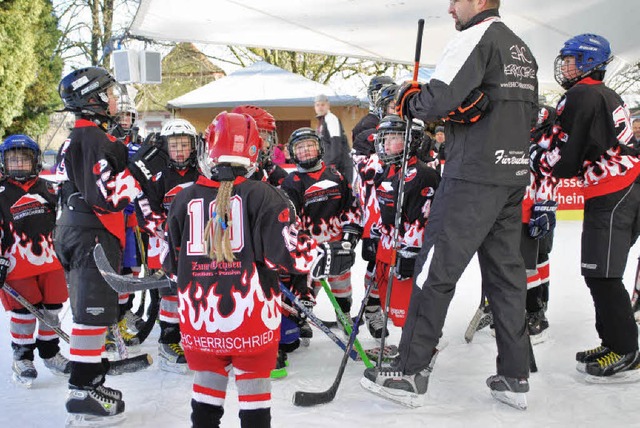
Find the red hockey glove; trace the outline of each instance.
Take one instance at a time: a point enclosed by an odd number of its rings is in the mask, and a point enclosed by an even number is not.
[[[4,287],[5,282],[10,265],[10,261],[9,259],[4,257],[0,257],[0,289]]]
[[[408,103],[411,97],[417,94],[421,91],[421,85],[416,81],[405,81],[400,87],[397,93],[395,101],[396,101],[395,111],[403,120],[407,116],[408,110]]]
[[[477,122],[484,116],[489,106],[489,99],[483,92],[478,89],[474,89],[465,99],[458,108],[448,114],[449,115],[442,120],[449,120],[456,123],[468,124]]]

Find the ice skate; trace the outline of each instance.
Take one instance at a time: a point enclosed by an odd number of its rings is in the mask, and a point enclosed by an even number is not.
[[[185,356],[184,351],[179,343],[160,343],[158,353],[159,363],[161,370],[180,374],[185,374],[189,372],[189,370]]]
[[[37,377],[38,374],[33,362],[33,361],[25,359],[20,360],[14,360],[12,364],[12,378],[13,382],[19,385],[27,388],[31,388],[33,382]]]
[[[610,350],[607,348],[602,346],[598,346],[598,347],[576,353],[576,359],[577,363],[576,368],[580,373],[586,373],[586,364],[593,362],[605,355],[609,353]]]
[[[544,313],[541,309],[540,311],[531,313],[527,313],[527,326],[528,332],[531,340],[532,346],[543,342],[548,339],[548,330],[549,324]]]
[[[492,396],[501,402],[520,410],[527,410],[527,405],[526,392],[529,392],[529,385],[528,380],[524,378],[520,379],[502,376],[503,375],[493,375],[488,378],[486,383],[491,390]]]
[[[610,350],[608,353],[602,356],[595,361],[586,364],[586,375],[585,380],[590,383],[610,384],[619,383],[631,383],[640,381],[640,353],[637,351],[627,354],[618,354]]]
[[[427,400],[427,393],[429,378],[435,365],[436,360],[439,354],[448,344],[446,341],[442,341],[434,348],[431,360],[426,368],[413,375],[407,375],[400,371],[395,364],[386,367],[382,367],[380,371],[376,367],[365,369],[364,375],[360,382],[362,387],[382,397],[406,406],[413,408],[424,406]]]
[[[55,356],[47,359],[43,359],[44,365],[54,374],[60,376],[69,376],[71,369],[70,361],[59,352]]]
[[[146,322],[142,318],[130,310],[127,310],[124,317],[126,321],[126,326],[132,333],[137,334],[144,324]]]
[[[122,422],[125,418],[123,413],[125,408],[124,401],[115,397],[119,391],[104,387],[104,388],[97,387],[92,389],[70,389],[68,395],[66,403],[66,409],[69,414],[66,421],[66,427],[90,427],[113,426]],[[105,391],[113,392],[113,394],[106,395]]]
[[[300,342],[302,346],[308,347],[310,344],[310,340],[313,336],[313,331],[311,327],[307,321],[305,320],[303,324],[300,327]]]
[[[275,369],[272,370],[270,375],[271,379],[280,379],[285,377],[288,375],[286,367],[288,366],[287,355],[285,351],[279,349],[278,352]]]
[[[379,340],[382,338],[382,334],[384,321],[384,317],[381,308],[378,304],[374,306],[367,306],[365,309],[365,318],[368,329],[372,337]],[[387,329],[385,329],[385,337],[388,337],[389,333]]]

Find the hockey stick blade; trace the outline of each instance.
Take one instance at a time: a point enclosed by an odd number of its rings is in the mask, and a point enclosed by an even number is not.
[[[480,321],[484,313],[483,308],[478,308],[468,326],[465,332],[464,336],[466,343],[471,343],[472,341]]]
[[[139,371],[148,368],[153,362],[152,357],[148,354],[142,354],[137,356],[115,361],[110,361],[110,366],[107,374],[112,376],[119,375],[126,373],[131,373]]]
[[[94,249],[94,259],[97,267],[101,275],[109,285],[113,289],[119,293],[129,293],[138,291],[170,287],[172,282],[166,276],[164,272],[160,270],[150,276],[139,278],[117,274],[111,265],[101,244],[98,243]]]

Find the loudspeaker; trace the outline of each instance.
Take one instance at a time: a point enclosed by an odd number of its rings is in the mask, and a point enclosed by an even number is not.
[[[115,78],[119,83],[138,83],[140,80],[139,55],[137,51],[131,50],[117,50],[112,53],[112,59]]]
[[[161,56],[160,52],[148,51],[144,50],[139,52],[140,78],[140,83],[153,83],[158,84],[162,83],[161,68]]]

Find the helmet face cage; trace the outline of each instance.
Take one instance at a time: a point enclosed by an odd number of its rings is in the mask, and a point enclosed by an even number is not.
[[[14,135],[7,138],[0,148],[0,163],[2,167],[2,173],[17,181],[25,181],[37,177],[42,168],[41,156],[41,152],[36,142],[27,136],[23,135]]]
[[[160,133],[162,140],[162,144],[164,148],[170,156],[170,165],[177,169],[184,169],[190,166],[196,166],[197,149],[196,151],[197,132],[191,123],[183,119],[173,119],[168,121],[164,124]],[[186,154],[184,148],[180,149],[181,141],[185,141],[183,137],[187,137],[191,145]],[[181,150],[180,154],[175,150]],[[181,159],[177,158],[179,155]]]
[[[126,86],[121,84],[116,84],[114,92],[117,99],[116,108],[116,121],[124,130],[130,130],[137,118],[137,110],[133,101],[129,95]]]
[[[73,71],[62,79],[59,85],[58,91],[67,111],[71,111],[77,113],[110,118],[108,89],[115,85],[115,79],[105,69],[98,67],[89,67]]]
[[[583,34],[574,37],[566,41],[554,63],[554,76],[556,81],[565,89],[569,89],[580,80],[599,70],[606,71],[606,65],[613,59],[609,43],[606,39],[600,36],[592,34]],[[576,75],[568,75],[565,62],[565,57],[574,57]]]
[[[391,115],[383,118],[378,126],[375,139],[375,143],[376,151],[380,160],[384,163],[391,164],[396,164],[401,162],[404,154],[404,142],[406,131],[406,122],[402,120],[397,116]],[[390,148],[389,146],[395,139],[396,143],[399,139],[402,143],[402,147],[399,152],[395,153],[388,151]]]
[[[290,156],[296,165],[304,169],[310,169],[316,167],[320,162],[324,154],[324,150],[319,137],[315,130],[311,128],[300,128],[292,133],[289,140],[288,145]],[[314,150],[311,145],[305,144],[306,148],[299,148],[296,152],[296,148],[301,143],[309,141],[315,142]],[[316,152],[312,154],[312,150]],[[303,155],[300,157],[297,155]]]

